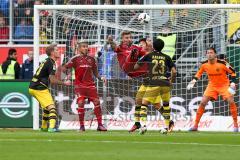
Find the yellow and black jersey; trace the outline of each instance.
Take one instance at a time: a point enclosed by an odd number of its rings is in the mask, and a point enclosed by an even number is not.
[[[172,60],[169,56],[160,52],[154,51],[153,51],[143,57],[137,62],[140,65],[144,65],[142,64],[147,63],[149,72],[148,75],[149,80],[148,85],[151,86],[170,86],[170,83],[168,79],[168,73],[171,71],[172,67],[175,67],[175,65]]]
[[[50,58],[48,58],[43,62],[41,63],[33,77],[30,83],[30,84],[29,88],[37,90],[43,90],[48,88],[49,80],[49,76],[51,75],[55,75],[56,69],[56,65],[54,60]]]

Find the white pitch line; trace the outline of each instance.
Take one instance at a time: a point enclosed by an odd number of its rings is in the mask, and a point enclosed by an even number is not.
[[[109,141],[105,140],[101,141],[93,140],[65,140],[67,139],[63,140],[47,139],[0,139],[0,142],[75,142],[80,143],[78,142],[87,143],[123,143],[130,144],[128,143],[137,144],[157,144],[174,145],[186,145],[203,146],[216,146],[233,147],[240,147],[240,144],[219,144],[201,143],[190,143],[182,142],[184,143],[178,142],[153,142],[147,141],[149,142],[135,141]]]

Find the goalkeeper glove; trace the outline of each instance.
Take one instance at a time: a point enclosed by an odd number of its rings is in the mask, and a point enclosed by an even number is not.
[[[229,93],[233,95],[236,93],[236,86],[234,82],[231,82],[231,83],[228,89]]]
[[[188,90],[192,89],[197,81],[198,80],[194,79],[188,84],[187,89]]]

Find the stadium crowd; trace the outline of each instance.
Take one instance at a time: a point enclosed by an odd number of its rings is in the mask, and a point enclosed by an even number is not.
[[[33,9],[34,5],[45,5],[56,4],[65,5],[63,4],[72,5],[85,5],[89,4],[98,5],[105,5],[124,4],[122,5],[141,4],[148,3],[148,1],[140,0],[12,0],[14,1],[6,0],[0,0],[0,45],[5,46],[7,43],[11,47],[12,44],[21,44],[19,45],[28,44],[33,44]],[[53,30],[51,26],[48,26],[48,20],[45,18],[41,18],[40,27],[40,39],[42,44],[47,44],[51,43],[52,39]],[[219,3],[219,0],[195,0],[197,1],[189,0],[152,0],[152,4],[192,4],[196,4]],[[170,21],[164,22],[163,28],[167,31],[171,30],[170,26],[178,23],[174,17],[176,17],[176,14],[181,14],[182,19],[177,20],[183,23],[184,21],[184,17],[187,17],[191,13],[185,12],[177,13],[173,11],[169,11],[170,17]],[[176,40],[172,43],[177,44],[182,44],[182,46],[175,46],[173,49],[174,55],[176,52],[174,59],[180,56],[178,53],[182,53],[181,49],[190,44],[182,43],[176,43],[176,41],[190,42],[194,37],[189,37],[185,35],[177,35]],[[68,43],[75,35],[67,28],[62,27],[61,29],[62,35],[57,39],[61,39],[58,43],[65,43],[66,38]],[[24,69],[24,64],[23,63],[21,71],[17,71],[19,74],[19,76],[14,76],[21,79],[25,78],[23,71]],[[98,57],[100,68],[100,73],[102,66],[102,62],[101,54],[99,51]],[[107,17],[110,22],[115,15],[113,12],[107,14]],[[112,56],[112,54],[108,54],[110,59],[109,63],[113,64],[116,62]],[[69,20],[65,18],[58,26],[65,25]],[[66,44],[66,53],[71,52],[71,48],[67,48],[72,44]],[[52,13],[42,11],[44,12],[41,13],[43,17]],[[114,74],[122,75],[121,77],[125,78],[124,74],[114,72]],[[32,64],[32,58],[25,63]],[[200,21],[194,23],[195,26],[199,25]],[[31,67],[27,71],[31,70],[32,65],[27,65]],[[11,55],[8,55],[7,60],[8,61]],[[109,78],[113,77],[115,75],[109,75]],[[111,49],[108,49],[110,53],[112,52]],[[165,35],[158,35],[163,37],[167,35]],[[82,38],[89,38],[87,37],[79,37]]]

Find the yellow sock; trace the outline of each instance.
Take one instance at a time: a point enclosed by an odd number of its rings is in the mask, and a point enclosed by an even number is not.
[[[49,128],[55,128],[57,117],[56,109],[55,108],[51,108],[49,111]]]
[[[42,118],[42,123],[41,128],[46,129],[48,126],[49,115],[49,111],[45,109],[43,109]]]
[[[134,119],[135,117],[135,122],[140,122],[140,117],[141,105],[136,105],[135,108]]]
[[[165,103],[167,102],[163,103],[163,111],[162,116],[164,117],[165,127],[165,128],[169,128],[170,116],[170,112],[171,110],[169,106],[169,103]]]
[[[146,125],[147,119],[147,106],[146,105],[142,105],[141,107],[140,116],[140,120],[142,125]]]

